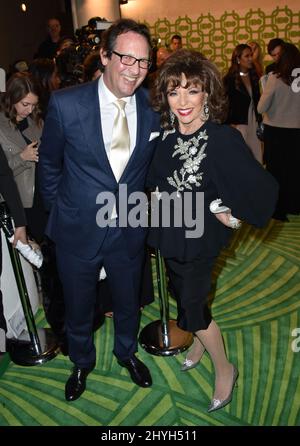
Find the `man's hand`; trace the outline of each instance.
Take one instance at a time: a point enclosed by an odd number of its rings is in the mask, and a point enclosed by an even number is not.
[[[26,227],[24,226],[20,227],[16,227],[15,230],[14,235],[13,246],[16,247],[17,241],[20,240],[23,244],[27,244],[28,242],[27,240]]]

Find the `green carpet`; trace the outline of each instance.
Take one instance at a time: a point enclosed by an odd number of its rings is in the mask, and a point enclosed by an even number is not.
[[[231,405],[209,415],[207,409],[213,391],[214,377],[209,357],[205,354],[200,365],[186,373],[179,372],[185,354],[171,357],[161,357],[149,355],[140,348],[139,356],[150,368],[153,379],[153,387],[145,389],[139,388],[131,382],[127,372],[118,365],[112,354],[113,336],[112,319],[106,319],[105,324],[96,332],[97,366],[88,379],[87,389],[80,399],[72,403],[64,402],[64,384],[70,372],[71,362],[61,355],[41,366],[23,367],[10,363],[0,379],[0,426],[300,426],[300,354],[292,351],[292,330],[300,325],[300,217],[291,216],[289,223],[283,224],[272,220],[265,230],[256,230],[246,225],[235,234],[229,249],[221,254],[215,272],[215,295],[212,305],[213,316],[221,328],[230,360],[238,366],[240,375]],[[159,318],[159,305],[157,300],[145,309],[142,316],[142,327]],[[37,326],[46,326],[41,311],[37,318]],[[171,317],[176,317],[174,301],[170,299]]]

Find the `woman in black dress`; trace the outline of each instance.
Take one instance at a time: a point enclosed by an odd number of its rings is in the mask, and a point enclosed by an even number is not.
[[[277,196],[277,183],[255,159],[238,131],[226,125],[220,125],[224,118],[226,103],[222,82],[216,66],[196,51],[180,50],[170,56],[159,71],[152,93],[152,105],[161,115],[162,133],[149,171],[148,186],[154,192],[153,209],[160,207],[160,214],[152,217],[152,221],[159,221],[158,227],[150,226],[149,245],[160,250],[165,261],[170,281],[178,303],[178,324],[180,328],[194,333],[194,344],[182,367],[184,371],[196,366],[205,350],[210,354],[215,370],[215,388],[209,411],[220,409],[231,401],[233,388],[238,375],[237,367],[227,360],[220,329],[212,318],[207,303],[207,298],[211,284],[211,272],[217,256],[228,241],[233,227],[237,227],[236,222],[232,224],[231,213],[238,219],[260,227],[265,225],[272,214]],[[219,198],[231,211],[215,214],[210,211],[210,203]],[[166,209],[170,209],[170,222],[165,218]],[[171,194],[174,199],[169,202],[165,197]],[[195,223],[194,228],[190,224],[193,218]]]
[[[257,105],[260,96],[259,81],[259,77],[254,66],[251,47],[245,44],[240,44],[235,47],[231,57],[231,65],[227,73],[224,77],[224,84],[228,98],[229,108],[228,116],[226,122],[233,127],[237,128],[241,133],[250,149],[257,160],[262,164],[262,148],[260,140],[257,137],[256,131],[258,126],[262,119],[257,110]]]

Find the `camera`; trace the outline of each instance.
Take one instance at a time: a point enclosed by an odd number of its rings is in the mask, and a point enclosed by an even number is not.
[[[83,45],[89,45],[93,49],[100,45],[102,32],[109,27],[113,23],[108,21],[104,18],[96,17],[90,18],[87,25],[81,27],[81,28],[77,29],[75,33],[78,44]]]
[[[85,81],[85,71],[84,62],[88,55],[99,50],[101,39],[101,35],[105,29],[109,28],[112,23],[103,18],[98,17],[89,18],[88,24],[76,30],[75,35],[74,43],[70,46],[62,50],[56,58],[56,63],[61,82],[61,88],[67,87],[72,85],[76,85]],[[100,57],[99,59],[99,67],[100,65]]]

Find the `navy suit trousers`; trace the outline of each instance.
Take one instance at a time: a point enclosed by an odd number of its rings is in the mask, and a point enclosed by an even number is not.
[[[64,251],[62,247],[56,247],[58,270],[63,286],[66,311],[66,326],[69,348],[69,355],[72,362],[79,367],[91,367],[95,365],[96,359],[96,353],[93,338],[93,316],[96,299],[96,288],[100,269],[103,265],[106,271],[113,302],[113,318],[115,334],[114,341],[114,353],[117,358],[124,361],[130,358],[137,350],[137,339],[140,319],[139,300],[141,277],[145,253],[143,248],[133,260],[128,256],[125,239],[120,228],[113,228],[109,227],[104,241],[99,252],[92,260],[82,259]]]

